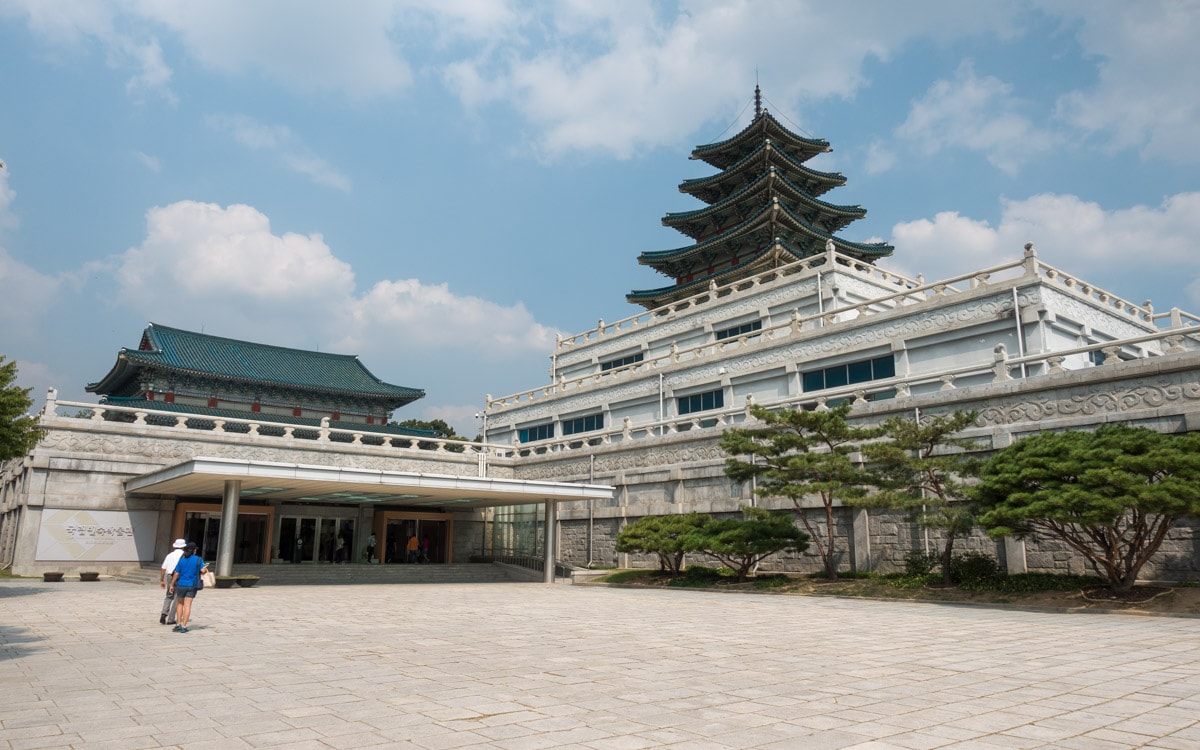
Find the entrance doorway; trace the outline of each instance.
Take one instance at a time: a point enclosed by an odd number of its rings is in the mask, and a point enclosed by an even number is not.
[[[266,561],[271,514],[263,512],[238,513],[235,526],[234,563],[258,564]],[[218,546],[223,524],[219,511],[215,510],[185,510],[181,533],[182,538],[197,543],[197,553],[207,562],[215,562],[218,552]]]
[[[355,523],[353,519],[306,516],[282,516],[280,520],[280,533],[278,547],[281,559],[294,563],[322,563],[353,562],[352,555]]]
[[[447,521],[427,518],[389,518],[386,522],[384,563],[447,563],[446,552],[449,535]],[[415,555],[409,552],[409,540],[415,537],[417,549]]]

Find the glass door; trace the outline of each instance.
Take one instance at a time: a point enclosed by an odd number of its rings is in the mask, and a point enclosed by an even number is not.
[[[280,551],[280,558],[293,563],[311,562],[316,559],[317,551],[317,533],[318,519],[313,517],[305,517],[285,516],[281,518],[280,535],[277,547]]]

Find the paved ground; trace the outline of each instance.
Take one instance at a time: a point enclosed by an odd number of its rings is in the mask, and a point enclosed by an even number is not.
[[[1200,748],[1200,619],[1049,614],[904,603],[518,584],[272,587],[201,592],[190,633],[176,634],[157,624],[158,590],[122,583],[0,581],[0,748],[383,748],[750,748],[1064,748]]]

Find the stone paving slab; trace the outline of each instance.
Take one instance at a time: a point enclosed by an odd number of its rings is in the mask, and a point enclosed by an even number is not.
[[[809,597],[757,596],[533,584],[336,585],[203,591],[196,600],[191,632],[182,635],[158,624],[160,589],[108,581],[47,584],[33,579],[0,580],[0,750],[43,748],[412,748],[417,750],[583,748],[591,750],[784,748],[881,750],[946,748],[1200,748],[1200,621],[1196,619],[1047,613]]]

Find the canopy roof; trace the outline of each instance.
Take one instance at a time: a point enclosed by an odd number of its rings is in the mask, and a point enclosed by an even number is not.
[[[125,491],[132,495],[159,494],[181,497],[222,497],[225,480],[241,481],[240,496],[246,498],[305,502],[362,503],[386,503],[448,511],[473,508],[593,499],[610,500],[614,490],[612,486],[391,471],[217,458],[198,457],[183,463],[126,480]]]
[[[86,391],[115,396],[132,396],[140,391],[139,382],[145,370],[161,373],[207,377],[248,385],[273,386],[344,397],[356,397],[373,399],[394,409],[424,396],[424,390],[385,383],[366,369],[356,356],[293,349],[220,337],[178,329],[152,323],[147,326],[137,349],[121,348],[115,365],[103,379],[86,387]]]

